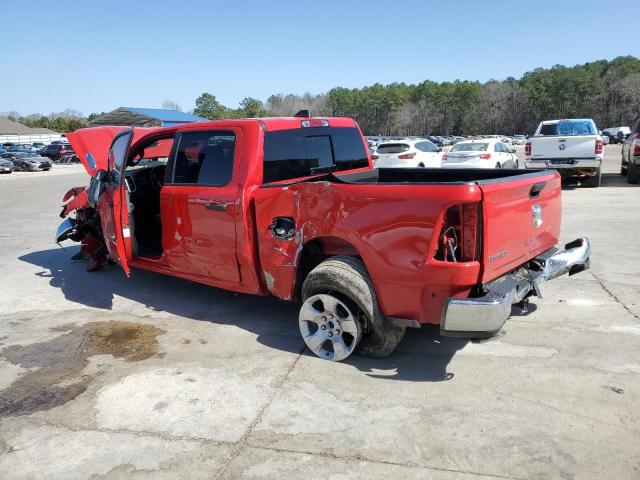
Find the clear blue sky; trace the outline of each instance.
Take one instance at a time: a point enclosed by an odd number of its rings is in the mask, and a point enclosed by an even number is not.
[[[186,111],[193,108],[195,98],[204,91],[212,92],[223,104],[234,108],[245,95],[265,100],[271,93],[322,93],[335,86],[358,87],[376,83],[435,81],[466,79],[483,81],[516,76],[539,66],[570,65],[629,54],[640,56],[636,22],[624,16],[634,2],[554,1],[354,1],[162,1],[28,1],[0,0],[0,111],[16,110],[23,114],[52,112],[71,108],[87,113],[111,110],[119,106],[159,107],[164,99],[176,100]]]

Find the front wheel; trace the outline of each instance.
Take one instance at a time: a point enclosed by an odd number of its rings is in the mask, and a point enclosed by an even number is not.
[[[29,167],[27,163],[22,163],[21,166],[21,170],[24,171],[28,171],[29,169]]]
[[[324,261],[311,271],[303,282],[302,291],[303,304],[299,316],[300,330],[306,345],[313,353],[322,358],[334,361],[344,360],[355,351],[363,355],[381,358],[390,355],[394,350],[404,335],[404,329],[389,325],[379,308],[372,281],[363,263],[357,258],[346,256],[335,256]]]
[[[630,184],[636,184],[639,182],[640,178],[640,170],[638,166],[639,165],[636,165],[628,164],[627,169],[627,182]]]

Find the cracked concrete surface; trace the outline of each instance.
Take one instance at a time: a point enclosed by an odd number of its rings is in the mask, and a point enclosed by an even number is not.
[[[546,286],[528,315],[516,315],[507,323],[503,337],[480,343],[438,337],[436,329],[410,330],[394,355],[383,360],[354,357],[338,365],[309,356],[297,331],[297,306],[271,299],[240,295],[138,270],[128,281],[115,267],[91,274],[69,259],[76,249],[61,250],[50,241],[58,219],[58,200],[67,188],[87,182],[84,174],[72,173],[1,178],[0,236],[0,400],[31,378],[50,378],[32,411],[0,415],[0,478],[5,479],[150,479],[272,479],[319,479],[400,478],[459,480],[483,479],[640,478],[640,286],[638,238],[640,234],[640,211],[635,207],[640,190],[619,176],[619,146],[606,146],[606,173],[601,189],[565,189],[562,242],[585,234],[591,237],[593,249],[592,269],[571,278],[561,278]],[[138,355],[135,331],[118,347],[92,349],[91,337],[77,334],[96,325],[139,325],[158,333],[148,354]],[[82,382],[83,390],[63,401],[46,393]],[[63,360],[75,366],[67,374],[46,375],[47,369]]]

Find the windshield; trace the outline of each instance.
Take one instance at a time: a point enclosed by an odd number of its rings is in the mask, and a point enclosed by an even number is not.
[[[379,146],[378,145],[377,154],[390,154],[401,153],[406,151],[410,148],[408,144],[402,143],[389,143],[387,144],[383,144]]]
[[[461,152],[463,151],[467,152],[486,151],[488,147],[489,143],[474,142],[472,143],[458,143],[453,146],[451,152],[457,151]]]
[[[544,136],[562,136],[585,135],[591,135],[596,134],[593,122],[589,120],[563,120],[556,123],[542,125],[539,135]]]

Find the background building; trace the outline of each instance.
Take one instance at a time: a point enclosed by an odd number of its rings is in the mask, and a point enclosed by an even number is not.
[[[186,113],[174,110],[145,108],[120,107],[112,111],[100,116],[92,120],[89,124],[90,126],[109,125],[137,126],[142,127],[165,126],[170,126],[201,121],[207,121],[207,119]]]
[[[0,144],[9,142],[14,143],[28,144],[36,142],[48,144],[54,141],[58,141],[62,140],[62,135],[47,128],[32,128],[6,118],[0,118]]]

